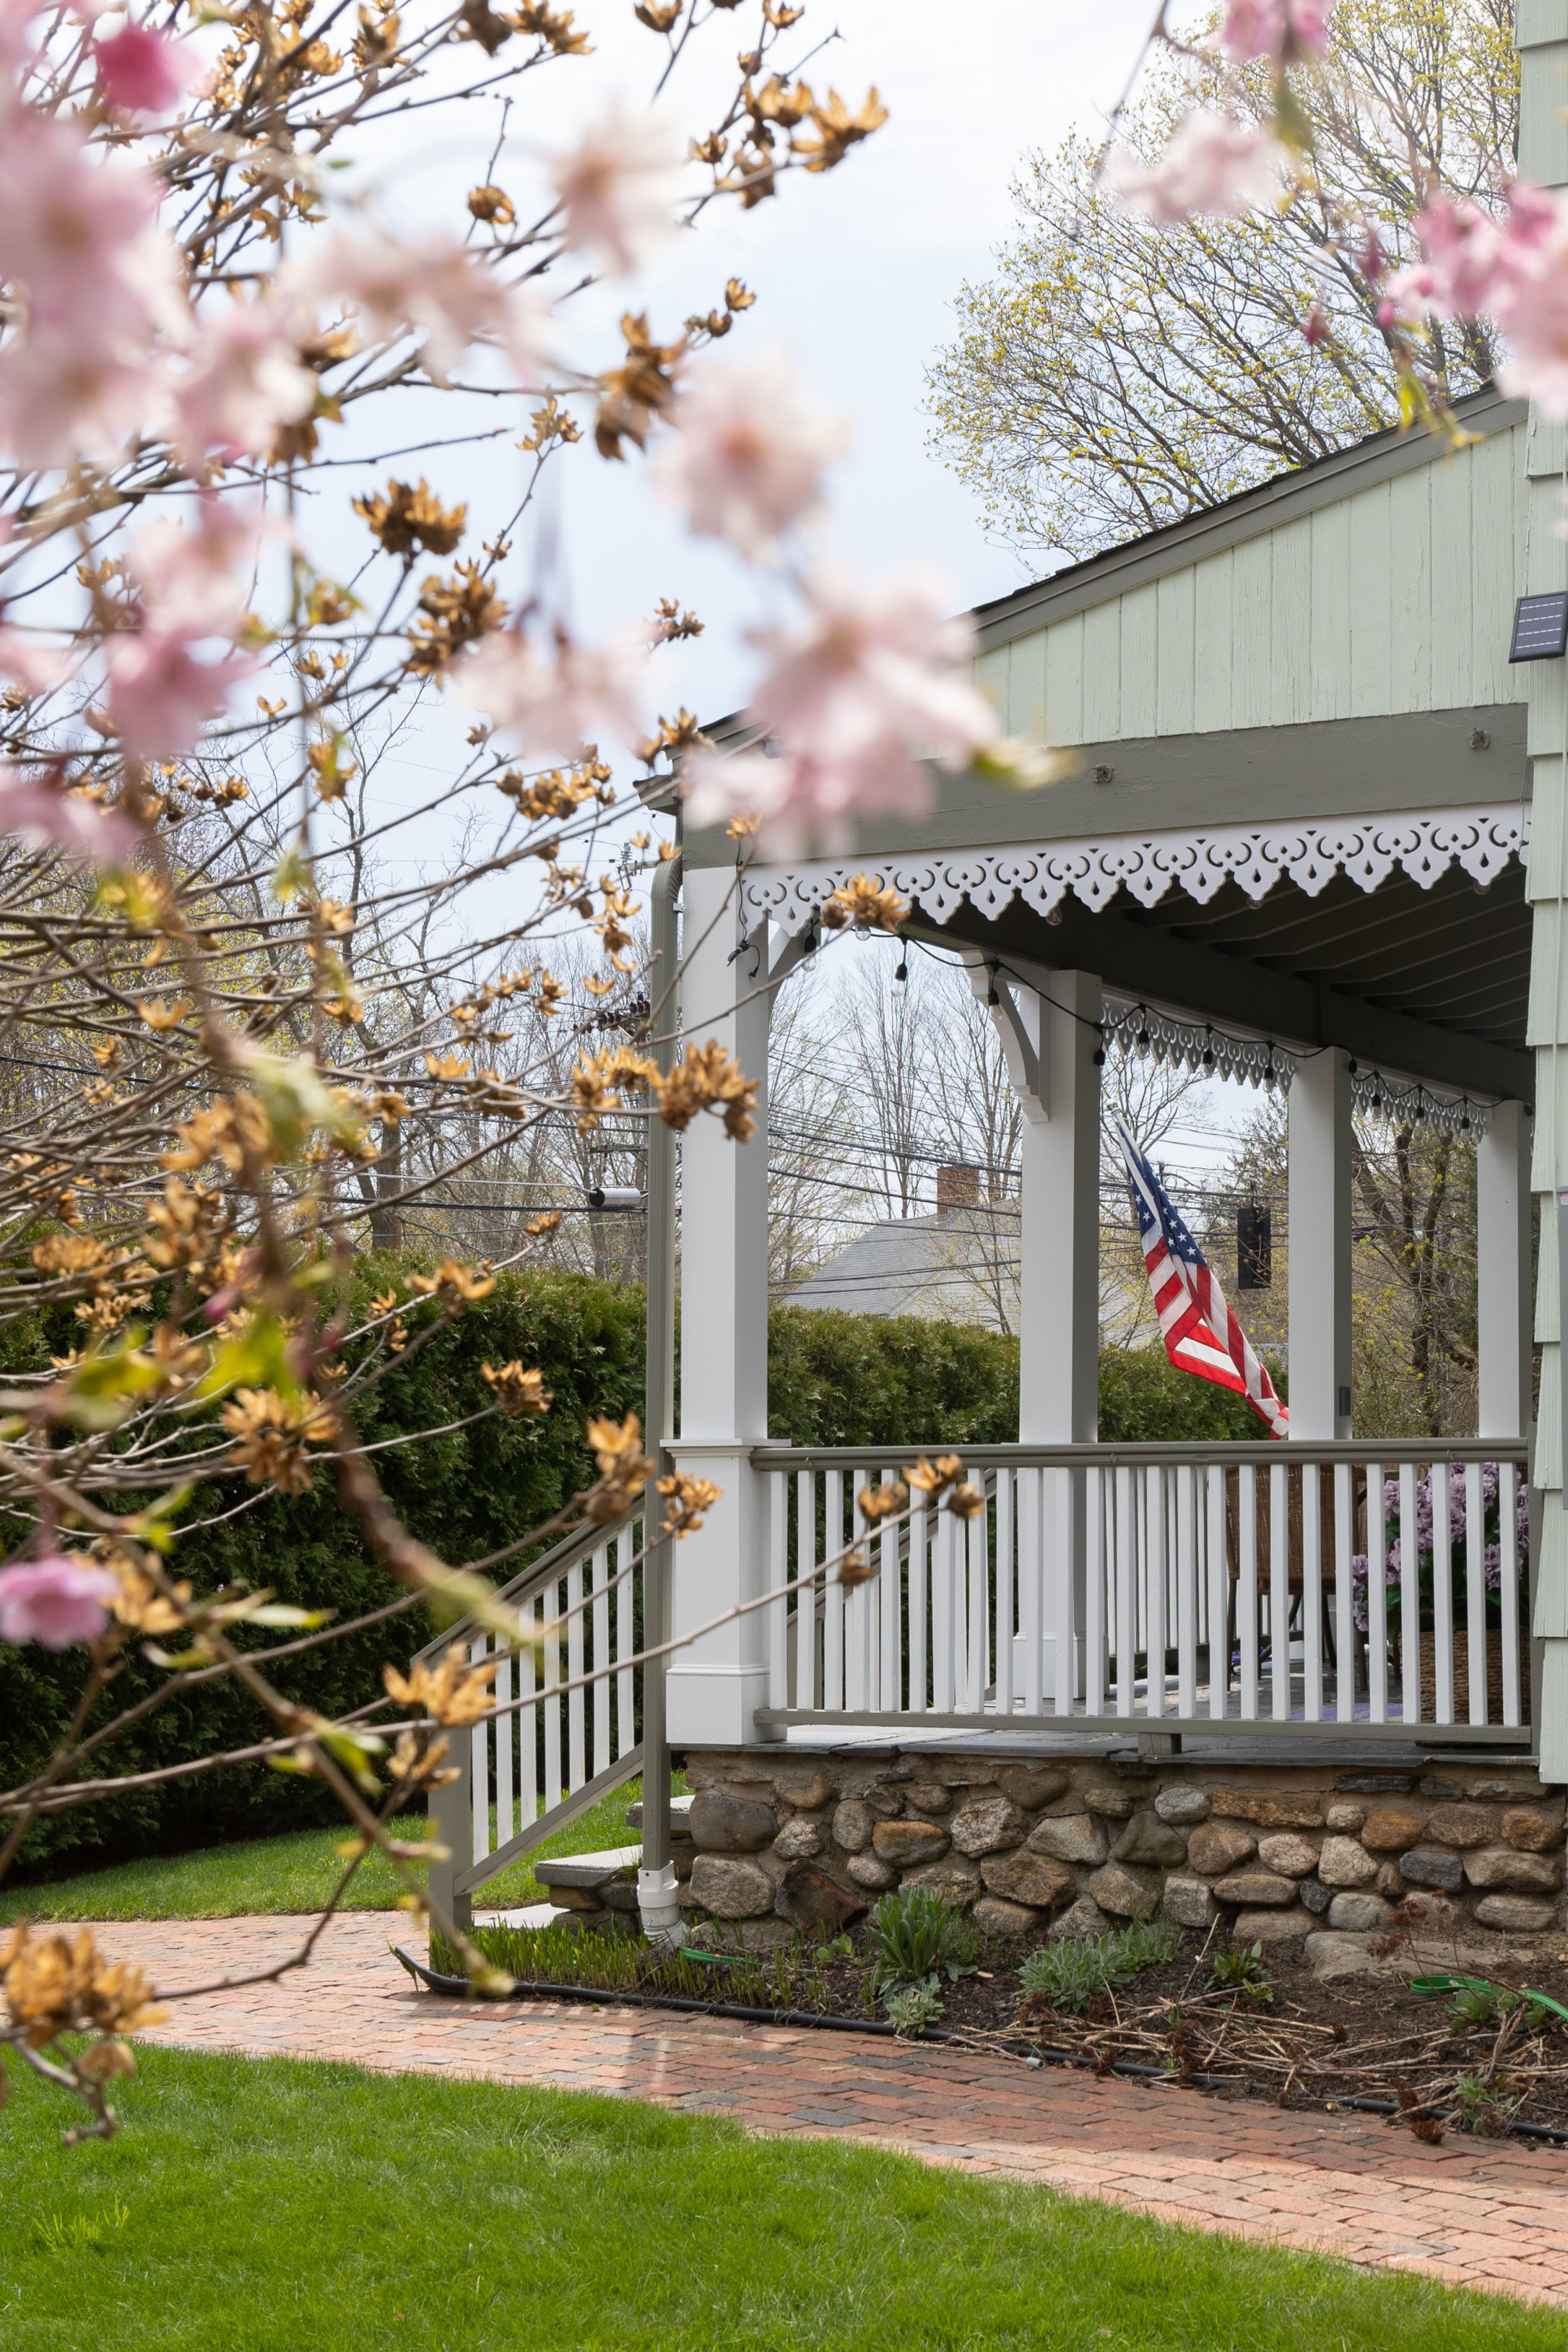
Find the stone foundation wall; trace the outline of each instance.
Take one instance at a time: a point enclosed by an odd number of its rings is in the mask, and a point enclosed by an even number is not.
[[[1415,1897],[1460,1927],[1514,1940],[1563,1927],[1564,1796],[1543,1787],[1528,1764],[1461,1762],[1415,1772],[1302,1764],[1228,1768],[1222,1761],[1083,1762],[884,1752],[869,1757],[707,1750],[688,1756],[689,1835],[676,1842],[676,1859],[688,1916],[740,1922],[748,1947],[763,1949],[802,1927],[841,1927],[900,1882],[938,1885],[995,1933],[1084,1935],[1161,1911],[1196,1929],[1221,1918],[1241,1942],[1304,1935],[1319,1927],[1375,1932],[1398,1903]]]

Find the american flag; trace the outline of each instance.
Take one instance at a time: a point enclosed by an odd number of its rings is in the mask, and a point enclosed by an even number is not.
[[[1144,1154],[1123,1127],[1120,1134],[1151,1287],[1164,1347],[1173,1366],[1246,1396],[1276,1439],[1288,1435],[1288,1413],[1208,1265]]]

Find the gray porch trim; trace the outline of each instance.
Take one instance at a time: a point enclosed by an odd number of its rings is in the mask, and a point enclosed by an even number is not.
[[[798,1726],[882,1727],[916,1737],[923,1730],[944,1735],[964,1731],[1048,1734],[1137,1738],[1177,1735],[1196,1741],[1242,1739],[1275,1752],[1271,1760],[1286,1761],[1286,1753],[1299,1743],[1305,1761],[1312,1750],[1337,1742],[1401,1744],[1426,1751],[1435,1748],[1503,1747],[1526,1757],[1533,1751],[1531,1726],[1405,1724],[1397,1719],[1378,1725],[1363,1719],[1314,1722],[1293,1717],[1279,1720],[1143,1715],[979,1715],[917,1712],[757,1708],[757,1726],[781,1733]]]
[[[981,650],[1005,645],[1369,488],[1441,460],[1445,446],[1424,429],[1404,431],[1394,428],[1237,496],[1224,503],[974,609]],[[1455,404],[1457,415],[1467,431],[1481,437],[1526,423],[1528,405],[1489,387]]]

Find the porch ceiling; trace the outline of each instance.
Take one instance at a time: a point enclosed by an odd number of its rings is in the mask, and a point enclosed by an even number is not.
[[[1048,920],[1016,898],[993,921],[967,902],[940,928],[915,912],[909,929],[936,945],[978,945],[1005,960],[1098,972],[1110,990],[1305,1045],[1339,1045],[1366,1060],[1429,1082],[1479,1094],[1533,1099],[1533,1063],[1524,1047],[1532,925],[1522,868],[1510,860],[1484,891],[1455,866],[1425,888],[1397,868],[1370,894],[1341,872],[1312,898],[1284,881],[1256,901],[1228,879],[1204,906],[1176,889],[1148,908],[1123,893],[1098,913],[1069,894]]]

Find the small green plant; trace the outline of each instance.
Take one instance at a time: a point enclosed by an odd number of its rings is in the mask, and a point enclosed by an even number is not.
[[[1159,1920],[1112,1931],[1099,1938],[1065,1938],[1028,1955],[1019,1971],[1026,1992],[1045,1997],[1059,2015],[1079,2015],[1103,1989],[1122,1987],[1145,1969],[1172,1960],[1182,1950],[1182,1930],[1173,1921]]]
[[[877,1996],[946,1974],[950,1981],[976,1971],[980,1937],[974,1926],[933,1886],[903,1885],[881,1897],[867,1922],[867,1939],[875,1956],[868,1986]]]
[[[1467,2127],[1471,2131],[1489,2137],[1500,2136],[1522,2102],[1519,2095],[1511,2095],[1496,2082],[1476,2072],[1458,2078],[1453,2089]]]
[[[904,1984],[888,1992],[884,2000],[885,2013],[900,2036],[913,2035],[927,2028],[943,2014],[943,2004],[935,1978],[918,1982]]]
[[[1568,2009],[1549,1996],[1529,1988],[1516,1990],[1479,1978],[1445,1975],[1412,1979],[1411,1990],[1419,1995],[1450,1995],[1449,2018],[1454,2026],[1484,2027],[1500,2024],[1519,2015],[1526,2030],[1536,2032],[1556,2022],[1568,2021]]]
[[[1238,1948],[1219,1953],[1213,1963],[1210,1974],[1210,1989],[1216,1991],[1237,1991],[1257,2003],[1271,2003],[1274,1998],[1273,1990],[1262,1959],[1262,1946],[1260,1940],[1248,1948]]]
[[[127,2224],[131,2211],[116,2196],[111,2206],[97,2216],[79,2213],[65,2218],[56,2214],[35,2220],[34,2237],[43,2252],[68,2255],[107,2245]]]

